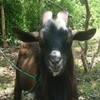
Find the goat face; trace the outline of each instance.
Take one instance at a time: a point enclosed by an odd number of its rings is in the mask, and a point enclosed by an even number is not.
[[[67,60],[69,57],[69,55],[71,51],[71,47],[72,41],[70,41],[69,36],[72,35],[71,31],[68,30],[70,29],[64,28],[63,27],[63,26],[59,28],[56,25],[56,21],[54,22],[50,20],[46,22],[43,27],[41,31],[40,30],[40,35],[42,38],[42,40],[40,44],[41,48],[42,57],[44,61],[43,61],[46,65],[47,68],[52,75],[53,73],[53,76],[59,75],[63,72],[65,68],[64,68],[66,64]]]
[[[66,66],[65,66],[68,61],[69,57],[70,58],[72,51],[71,49],[72,41],[75,40],[83,41],[88,40],[91,38],[92,38],[96,31],[96,29],[92,29],[85,31],[72,31],[66,27],[68,17],[68,13],[64,12],[59,12],[57,15],[57,19],[55,20],[52,19],[52,13],[51,11],[47,11],[43,16],[43,26],[40,32],[32,32],[28,33],[16,28],[13,28],[13,31],[20,40],[24,42],[39,42],[41,49],[42,63],[43,63],[47,66],[45,66],[53,76],[61,75],[64,70]]]

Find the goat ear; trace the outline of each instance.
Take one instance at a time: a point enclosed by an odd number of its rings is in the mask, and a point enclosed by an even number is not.
[[[71,32],[73,32],[73,40],[77,40],[82,41],[88,40],[92,38],[96,32],[96,29],[94,28],[92,29],[91,29],[84,31],[76,31],[76,30]]]
[[[37,32],[29,32],[31,33],[25,32],[17,28],[13,28],[12,30],[13,32],[17,37],[19,39],[24,42],[37,42],[38,40],[39,33]]]

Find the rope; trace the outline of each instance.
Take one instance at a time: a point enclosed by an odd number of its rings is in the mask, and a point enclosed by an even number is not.
[[[34,76],[28,73],[23,71],[12,63],[8,58],[9,57],[5,57],[7,56],[0,50],[1,53],[8,62],[19,71],[24,74],[34,79],[35,79],[36,82],[34,86],[28,91],[24,93],[24,96],[31,92],[36,86],[39,81],[40,83],[40,77],[38,76]]]

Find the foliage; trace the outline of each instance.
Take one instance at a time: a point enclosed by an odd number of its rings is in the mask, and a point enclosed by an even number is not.
[[[47,10],[51,10],[53,13],[54,18],[55,18],[58,11],[64,10],[68,10],[69,13],[72,17],[72,19],[74,23],[74,28],[80,30],[80,29],[83,30],[84,28],[85,19],[86,13],[84,4],[84,0],[3,0],[3,4],[5,9],[4,8],[5,12],[6,26],[6,36],[7,40],[10,45],[14,44],[15,37],[12,33],[12,27],[16,27],[29,31],[37,31],[41,28],[41,24],[42,16],[43,12]],[[96,1],[90,0],[88,0],[88,1],[90,8],[91,15],[89,27],[94,27],[99,28],[100,26],[100,12],[99,0],[94,0]],[[0,28],[0,39],[2,39],[2,33]],[[1,23],[1,19],[0,17],[0,21]],[[69,21],[69,25],[70,27],[70,23]],[[1,28],[1,24],[0,26]]]
[[[78,77],[77,75],[78,79],[77,77],[78,84],[79,96],[82,97],[83,97],[88,100],[93,100],[94,97],[96,99],[94,100],[99,100],[100,98],[100,91],[99,93],[100,89],[99,86],[100,88],[100,78],[99,80],[100,74],[99,75],[100,71],[100,66],[99,61],[90,72],[86,74],[86,72],[84,75],[83,70],[84,70],[83,67],[77,67]]]
[[[23,10],[24,11],[22,16],[23,16],[25,23],[24,24],[26,28],[26,30],[33,31],[35,31],[39,29],[40,27],[40,22],[39,24],[40,20],[40,11],[39,13],[40,6],[38,0],[33,0],[35,1],[31,0],[26,0],[28,1],[24,0],[23,0],[22,4]]]
[[[15,37],[12,33],[12,28],[15,27],[20,27],[24,24],[22,24],[23,20],[21,17],[22,12],[22,8],[20,0],[3,0],[3,3],[5,15],[5,20],[6,26],[5,24],[6,28],[6,37],[9,44],[9,45],[13,45],[13,43],[15,39]],[[0,29],[0,33],[3,33],[1,31]],[[0,20],[1,22],[1,18]]]
[[[23,6],[24,12],[25,10],[24,15],[26,27],[27,29],[28,27],[29,31],[35,31],[40,29],[42,22],[41,24],[42,16],[43,12],[47,10],[51,10],[52,11],[54,15],[52,16],[56,17],[57,12],[59,12],[61,10],[67,10],[68,8],[68,11],[72,11],[70,10],[71,8],[71,3],[69,1],[71,0],[63,1],[59,0],[61,1],[57,0],[48,1],[46,0],[42,1],[36,0],[32,1],[34,0],[28,0],[30,1],[23,0],[22,4]],[[69,4],[68,5],[68,6],[65,5]],[[60,6],[61,5],[63,6]]]
[[[100,7],[100,6],[98,2],[100,1],[98,0],[94,0],[96,1],[90,0],[89,4],[90,4],[91,15],[90,24],[91,27],[95,27],[100,28],[100,9],[99,11]]]

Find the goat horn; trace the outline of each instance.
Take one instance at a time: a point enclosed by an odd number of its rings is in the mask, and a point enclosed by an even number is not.
[[[50,11],[46,11],[46,13],[45,11],[43,15],[42,22],[43,24],[49,20],[52,20],[52,12]]]
[[[64,11],[60,11],[62,12],[58,12],[57,17],[57,19],[63,19],[65,22],[67,26],[68,20],[68,12]]]

